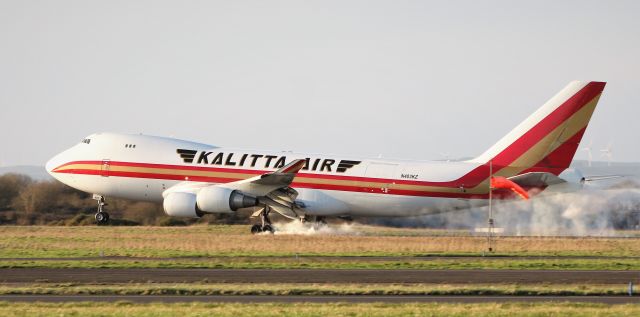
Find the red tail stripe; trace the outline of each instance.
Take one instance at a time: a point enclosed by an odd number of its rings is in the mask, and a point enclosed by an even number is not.
[[[542,161],[538,162],[530,168],[521,173],[534,172],[548,172],[557,175],[561,174],[572,161],[581,139],[586,130],[586,126],[559,147],[547,155]]]
[[[513,143],[492,159],[493,163],[499,165],[507,166],[514,161],[529,149],[541,140],[562,123],[599,95],[604,89],[605,83],[601,82],[590,82],[576,94],[571,97],[559,107],[524,134]]]
[[[591,82],[567,100],[559,107],[510,145],[492,159],[493,170],[494,174],[509,165],[547,135],[555,128],[599,95],[607,84],[603,82]],[[478,167],[455,181],[450,183],[461,183],[470,184],[470,186],[476,186],[480,181],[484,180],[489,173],[489,161],[483,165]],[[558,174],[562,172],[566,167],[557,170]]]

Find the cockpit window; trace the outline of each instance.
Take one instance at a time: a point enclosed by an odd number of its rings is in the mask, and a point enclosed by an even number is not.
[[[92,139],[84,139],[83,138],[82,143],[89,144],[91,140]]]

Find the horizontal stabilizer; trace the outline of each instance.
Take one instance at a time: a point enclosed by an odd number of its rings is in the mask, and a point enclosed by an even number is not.
[[[599,176],[591,176],[585,177],[585,179],[584,180],[588,182],[591,181],[599,181],[613,179],[622,178],[627,176],[624,175],[603,175]]]
[[[527,173],[508,178],[508,179],[522,187],[529,188],[544,188],[550,186],[559,184],[567,182],[561,178],[550,173],[542,172],[530,172]]]

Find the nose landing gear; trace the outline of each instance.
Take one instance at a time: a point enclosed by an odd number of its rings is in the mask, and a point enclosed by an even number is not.
[[[93,199],[97,200],[98,202],[98,210],[94,217],[95,217],[96,223],[99,225],[103,224],[107,224],[109,220],[109,215],[107,212],[103,211],[103,206],[104,206],[108,205],[106,204],[103,196],[94,194]]]

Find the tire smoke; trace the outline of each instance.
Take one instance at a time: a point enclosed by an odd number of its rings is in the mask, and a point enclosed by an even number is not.
[[[360,233],[350,224],[345,223],[339,224],[317,224],[313,222],[287,221],[289,222],[282,222],[274,223],[275,233],[277,235],[353,235],[357,235]]]
[[[498,204],[494,206],[495,227],[504,229],[502,235],[565,236],[612,236],[621,234],[620,230],[640,230],[640,184],[637,179],[626,179],[606,186],[586,185],[584,189],[573,193],[557,194],[536,197],[528,201],[522,201]],[[472,232],[477,228],[487,228],[488,207],[482,207],[459,211],[452,211],[418,217],[386,219],[381,217],[372,222],[376,224],[400,227],[414,227],[456,229],[465,229]]]

